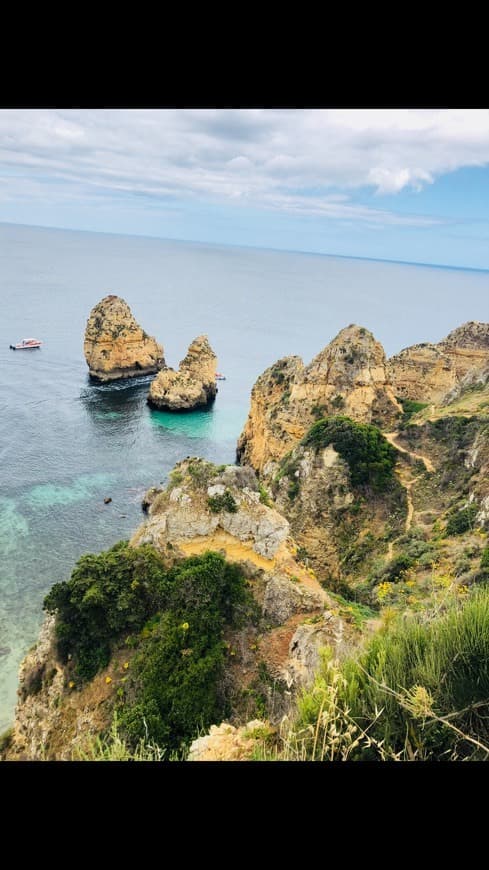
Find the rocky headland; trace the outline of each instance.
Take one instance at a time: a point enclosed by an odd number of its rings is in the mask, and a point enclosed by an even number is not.
[[[207,408],[212,404],[217,394],[216,379],[217,358],[210,345],[207,336],[201,335],[192,342],[185,357],[181,362],[177,371],[169,367],[163,368],[151,384],[148,396],[148,403],[153,407],[160,410],[181,412]]]
[[[271,366],[259,377],[252,390],[250,412],[238,444],[238,457],[240,462],[248,463],[267,478],[276,471],[280,461],[304,436],[314,421],[330,415],[343,414],[358,422],[372,423],[384,427],[392,427],[402,411],[388,377],[385,351],[367,328],[351,325],[344,329],[306,366],[298,356],[285,357]]]
[[[489,353],[489,324],[480,322],[470,321],[455,329],[444,339],[437,344],[423,343],[411,346],[390,358],[388,362],[388,373],[396,396],[411,400],[439,404],[461,387],[465,379],[476,380],[479,372],[486,367]]]
[[[56,585],[46,599],[47,617],[37,644],[22,663],[15,725],[2,750],[8,759],[133,758],[155,746],[189,752],[189,760],[240,760],[253,757],[408,760],[486,757],[489,674],[489,543],[489,325],[470,323],[453,331],[441,344],[429,346],[434,367],[415,345],[387,362],[382,347],[367,329],[349,325],[306,367],[298,357],[283,358],[260,376],[253,389],[250,413],[238,446],[239,464],[218,466],[196,457],[177,463],[165,488],[152,487],[142,499],[146,517],[131,539],[102,554],[82,557],[68,582]],[[177,374],[192,372],[201,385],[215,383],[215,357],[202,336],[193,343]]]
[[[121,298],[115,295],[108,295],[95,305],[88,318],[84,341],[84,353],[90,375],[94,380],[105,382],[155,373],[165,365],[163,348],[154,338],[148,335],[136,321],[128,304]]]

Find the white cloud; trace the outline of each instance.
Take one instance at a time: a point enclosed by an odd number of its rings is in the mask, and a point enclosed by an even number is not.
[[[5,174],[4,195],[15,196],[15,184],[25,197],[27,188],[14,174],[30,181],[33,198],[85,197],[135,194],[173,202],[191,198],[221,202],[229,201],[301,214],[320,215],[346,220],[423,225],[440,222],[436,219],[372,208],[355,202],[355,190],[361,188],[392,195],[409,188],[417,190],[459,167],[489,165],[489,111],[477,110],[210,110],[4,110],[0,112],[0,174]]]

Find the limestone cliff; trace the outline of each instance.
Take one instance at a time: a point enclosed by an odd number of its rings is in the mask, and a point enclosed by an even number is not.
[[[135,319],[128,304],[121,298],[115,295],[107,295],[90,312],[85,332],[84,353],[91,377],[102,382],[156,373],[164,364],[163,347],[159,344],[142,329]]]
[[[376,423],[389,428],[398,417],[401,409],[395,398],[386,370],[386,358],[382,346],[366,328],[351,325],[344,329],[305,367],[299,357],[289,357],[278,361],[259,377],[253,388],[249,415],[238,443],[238,460],[249,464],[265,476],[271,475],[285,454],[297,444],[315,420],[326,415],[343,414],[357,421]]]
[[[208,407],[214,400],[217,392],[216,383],[216,374],[217,358],[212,349],[206,336],[201,335],[192,342],[185,357],[181,362],[178,372],[168,367],[163,369],[151,384],[148,399],[150,405],[161,410],[172,411],[188,411]]]
[[[230,699],[235,725],[250,720],[257,712],[254,697],[260,697],[269,721],[277,723],[289,707],[294,691],[312,679],[321,647],[327,644],[339,655],[348,649],[357,629],[340,617],[334,603],[309,570],[296,559],[296,546],[290,536],[289,522],[274,509],[262,503],[258,482],[251,467],[217,466],[199,459],[187,459],[175,467],[166,490],[152,490],[145,500],[149,516],[130,541],[133,548],[150,542],[164,557],[169,566],[187,556],[218,550],[242,567],[262,616],[258,624],[250,623],[225,636],[230,653],[222,688]],[[19,698],[11,743],[6,755],[10,759],[72,759],[85,751],[89,739],[109,727],[136,651],[121,638],[112,651],[110,663],[92,679],[81,684],[57,658],[52,617],[47,619],[37,646],[28,654],[21,668]]]
[[[471,321],[455,329],[444,339],[437,344],[425,343],[414,345],[403,350],[388,361],[388,371],[396,396],[418,401],[437,404],[443,402],[450,393],[454,395],[466,377],[477,377],[477,373],[489,365],[489,324]]]
[[[282,461],[277,475],[271,483],[271,488],[277,508],[288,519],[294,539],[300,546],[303,559],[330,588],[339,588],[354,577],[359,571],[367,573],[371,560],[385,550],[387,539],[401,533],[404,527],[406,512],[405,494],[394,473],[380,493],[367,486],[354,486],[349,465],[330,443],[326,446],[299,444]]]

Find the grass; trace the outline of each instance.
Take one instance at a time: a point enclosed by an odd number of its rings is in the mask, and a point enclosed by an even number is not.
[[[399,619],[373,637],[359,656],[347,660],[341,665],[334,661],[331,652],[326,651],[313,686],[303,692],[298,702],[296,719],[282,734],[275,756],[282,759],[321,760],[485,760],[489,757],[489,589],[483,587],[475,590],[464,603],[453,602],[446,611],[428,623],[421,618]]]

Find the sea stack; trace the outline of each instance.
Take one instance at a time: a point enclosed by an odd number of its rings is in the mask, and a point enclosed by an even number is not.
[[[121,298],[116,295],[107,295],[90,312],[85,332],[84,352],[90,375],[93,379],[104,382],[156,373],[165,365],[163,347],[140,327],[134,317],[128,304]]]
[[[160,372],[151,384],[148,398],[148,402],[151,406],[160,410],[180,412],[206,408],[214,401],[217,392],[216,381],[217,358],[212,349],[206,335],[201,335],[190,344],[187,354],[180,364],[179,371],[166,367]]]

